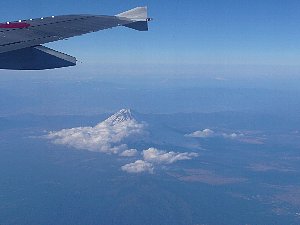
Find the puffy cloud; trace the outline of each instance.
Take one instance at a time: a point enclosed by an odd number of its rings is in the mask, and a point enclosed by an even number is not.
[[[137,122],[129,110],[121,110],[106,120],[93,127],[80,127],[50,132],[45,137],[51,140],[56,144],[69,146],[78,149],[113,154],[118,154],[123,157],[135,157],[139,152],[135,149],[128,149],[127,141],[133,138],[139,137],[146,133],[145,128],[146,124]],[[159,150],[155,148],[150,148],[141,152],[142,159],[136,161],[125,165],[121,167],[122,170],[129,173],[140,173],[144,172],[153,173],[155,166],[162,165],[171,164],[181,160],[188,160],[198,156],[198,153],[190,153],[186,152],[182,153],[170,151],[170,152]],[[210,133],[204,130],[205,132]]]
[[[148,150],[144,150],[142,154],[145,161],[158,164],[171,164],[181,160],[189,160],[193,158],[198,156],[198,154],[196,153],[190,153],[186,152],[182,153],[173,152],[173,151],[168,152],[160,150],[153,148],[149,148]]]
[[[205,129],[202,131],[196,131],[190,134],[186,134],[185,136],[187,137],[202,138],[206,138],[214,136],[214,131],[209,129]]]
[[[121,153],[120,152],[120,156],[127,157],[132,157],[136,156],[138,152],[137,151],[136,149],[128,149],[130,150],[126,150]]]
[[[141,173],[146,172],[153,173],[153,164],[142,160],[138,160],[133,163],[127,164],[121,167],[122,170],[129,173]]]
[[[117,154],[128,149],[127,145],[124,143],[126,139],[134,137],[137,135],[141,135],[145,132],[144,130],[145,124],[139,123],[131,117],[130,111],[122,110],[121,111],[99,124],[94,127],[81,127],[68,129],[64,129],[60,131],[50,132],[46,137],[52,140],[55,144],[66,145],[74,148],[98,152],[109,153]]]
[[[121,169],[126,172],[131,173],[139,173],[146,172],[153,173],[154,170],[156,166],[163,165],[171,164],[181,160],[189,160],[193,158],[198,156],[198,154],[196,153],[189,153],[187,152],[181,153],[170,151],[170,152],[159,150],[155,148],[150,148],[142,152],[143,160],[137,160],[136,162],[127,164],[123,166],[122,167]]]

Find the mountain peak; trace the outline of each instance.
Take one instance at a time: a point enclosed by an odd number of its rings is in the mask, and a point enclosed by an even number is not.
[[[135,119],[132,113],[131,109],[122,109],[116,113],[107,119],[106,118],[105,122],[113,125],[121,123],[127,121],[135,121]]]

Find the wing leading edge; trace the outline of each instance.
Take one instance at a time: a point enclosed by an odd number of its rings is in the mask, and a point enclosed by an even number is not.
[[[25,70],[38,70],[51,69],[72,66],[76,65],[76,58],[45,47],[40,45],[47,43],[85,34],[119,26],[123,26],[142,31],[147,31],[149,19],[147,13],[147,7],[139,7],[114,16],[77,15],[61,16],[43,18],[3,24],[0,24],[0,69]]]

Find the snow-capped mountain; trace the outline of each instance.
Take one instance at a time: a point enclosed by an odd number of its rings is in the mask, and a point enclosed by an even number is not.
[[[136,119],[135,119],[131,110],[129,109],[123,109],[111,116],[109,118],[102,122],[112,126],[125,122],[132,121],[137,123]]]
[[[67,145],[79,149],[85,149],[91,151],[95,151],[109,153],[121,153],[119,152],[129,149],[124,141],[125,140],[134,139],[138,137],[142,137],[145,133],[145,123],[139,122],[134,118],[130,109],[122,109],[104,121],[100,123],[93,127],[80,127],[51,132],[46,136],[57,144]]]
[[[117,154],[122,157],[139,157],[140,159],[122,166],[121,169],[126,172],[131,173],[137,173],[146,172],[153,173],[155,167],[161,165],[168,165],[183,160],[189,160],[199,155],[196,153],[182,152],[178,152],[162,150],[152,147],[152,143],[157,142],[151,139],[156,135],[150,137],[147,142],[142,143],[147,146],[146,149],[140,150],[137,143],[146,137],[148,127],[145,122],[138,121],[133,115],[131,109],[122,109],[107,119],[93,127],[80,127],[51,132],[47,136],[47,138],[53,140],[54,144],[64,145],[78,149],[111,154]],[[161,135],[166,130],[159,126],[157,130],[154,125],[152,132],[156,133],[160,130],[159,136],[161,136],[160,139],[165,138],[162,140],[166,142],[168,133],[165,136]]]

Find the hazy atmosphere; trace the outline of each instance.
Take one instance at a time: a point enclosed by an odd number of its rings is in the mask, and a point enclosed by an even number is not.
[[[300,224],[300,63],[300,32],[297,26],[300,21],[300,3],[296,1],[151,1],[44,1],[27,0],[6,2],[4,8],[0,8],[1,22],[47,16],[69,14],[89,14],[114,15],[137,6],[148,6],[149,14],[154,20],[149,23],[149,32],[140,32],[120,27],[45,45],[77,57],[79,64],[70,68],[40,71],[18,71],[0,70],[0,224],[8,225],[19,224],[117,224],[164,224],[192,225],[205,224],[279,224]]]

